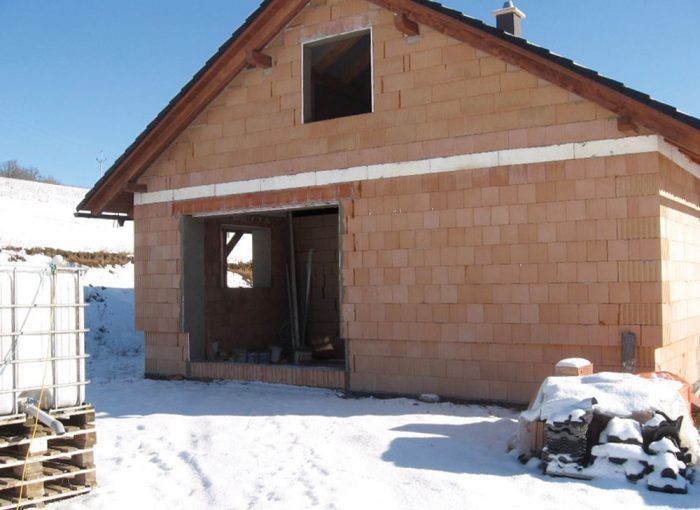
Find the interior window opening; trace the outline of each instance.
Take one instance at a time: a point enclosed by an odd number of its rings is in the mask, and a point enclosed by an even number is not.
[[[225,278],[224,283],[227,288],[253,288],[254,284],[253,243],[253,233],[239,230],[226,230],[224,234],[225,266]]]

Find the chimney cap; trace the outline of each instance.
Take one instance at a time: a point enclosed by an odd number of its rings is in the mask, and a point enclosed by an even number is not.
[[[525,19],[526,17],[525,13],[515,6],[512,0],[508,0],[503,4],[503,8],[493,12],[493,15],[497,17],[501,15],[510,14],[514,14],[521,19]]]

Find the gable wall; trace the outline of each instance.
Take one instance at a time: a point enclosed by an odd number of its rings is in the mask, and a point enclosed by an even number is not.
[[[363,0],[321,0],[312,2],[264,51],[274,59],[271,70],[244,70],[156,162],[142,179],[151,191],[301,172],[312,169],[333,169],[375,163],[422,159],[438,156],[620,137],[612,113],[424,25],[418,39],[405,38],[394,26],[392,13]],[[375,113],[301,125],[301,42],[370,26],[373,30]]]

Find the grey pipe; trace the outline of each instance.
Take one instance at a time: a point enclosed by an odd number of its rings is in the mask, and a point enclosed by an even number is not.
[[[30,416],[37,418],[42,423],[48,426],[58,435],[64,435],[66,432],[64,426],[61,422],[39,408],[35,399],[28,399],[20,403],[20,411]]]

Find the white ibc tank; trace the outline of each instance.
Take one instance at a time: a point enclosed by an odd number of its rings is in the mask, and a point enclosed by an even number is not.
[[[81,270],[51,267],[39,268],[0,266],[0,417],[19,414],[19,402],[27,398],[41,399],[41,408],[47,410],[83,405],[85,399],[85,389],[84,306]]]

